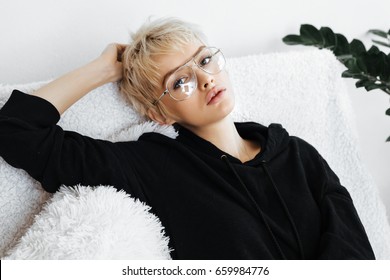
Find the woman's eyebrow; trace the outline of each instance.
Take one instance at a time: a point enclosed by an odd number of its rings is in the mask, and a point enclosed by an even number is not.
[[[162,82],[162,86],[165,87],[165,85],[167,77],[168,77],[178,69],[189,62],[190,61],[202,50],[207,46],[202,45],[202,46],[198,48],[198,49],[193,55],[190,59],[183,64],[171,70],[165,74]]]

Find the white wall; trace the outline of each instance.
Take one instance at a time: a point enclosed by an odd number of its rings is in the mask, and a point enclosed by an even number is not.
[[[230,0],[218,1],[203,0],[185,1],[181,0],[151,1],[100,0],[92,1],[68,0],[55,1],[43,0],[0,0],[0,83],[22,83],[48,79],[56,77],[87,62],[100,54],[106,44],[113,41],[126,43],[129,37],[128,33],[135,30],[149,15],[162,16],[177,16],[199,24],[215,45],[222,48],[227,56],[237,56],[262,52],[283,51],[306,47],[285,45],[280,39],[288,34],[297,34],[302,23],[309,23],[317,27],[328,26],[338,33],[344,34],[348,39],[357,38],[365,42],[367,47],[371,45],[370,40],[365,34],[368,29],[376,28],[388,31],[390,27],[390,2],[386,0],[359,1],[351,0],[330,0],[324,1],[306,0],[284,1],[280,0],[266,1],[243,0],[235,1]],[[347,80],[351,97],[356,110],[358,127],[361,138],[362,157],[376,180],[389,214],[390,212],[390,143],[383,142],[390,134],[390,117],[385,116],[385,110],[390,107],[389,96],[380,91],[367,92],[363,89],[355,89],[353,80]],[[388,53],[390,49],[382,49]]]

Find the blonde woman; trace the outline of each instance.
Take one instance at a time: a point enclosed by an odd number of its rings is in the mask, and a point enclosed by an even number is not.
[[[225,69],[225,57],[220,49],[208,45],[204,35],[196,26],[175,18],[165,18],[146,23],[134,35],[129,45],[110,44],[98,58],[40,88],[31,95],[15,90],[0,112],[0,155],[11,165],[25,170],[49,192],[56,192],[60,185],[112,185],[147,203],[160,219],[170,239],[171,255],[173,259],[375,259],[373,251],[348,191],[341,185],[338,178],[314,147],[298,137],[290,136],[280,123],[267,126],[253,122],[233,122],[230,114],[234,106],[234,93]],[[138,113],[162,125],[173,125],[180,134],[175,140],[157,133],[145,133],[136,141],[114,143],[90,138],[71,131],[65,131],[56,124],[66,110],[91,90],[109,82],[118,82],[121,90]]]

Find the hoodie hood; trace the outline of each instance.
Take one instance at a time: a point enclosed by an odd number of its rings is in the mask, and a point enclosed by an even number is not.
[[[245,162],[244,164],[252,166],[257,166],[262,161],[270,161],[280,153],[288,146],[289,140],[289,133],[283,128],[281,124],[275,123],[271,123],[268,127],[258,123],[252,122],[233,122],[238,132],[242,138],[259,141],[261,146],[261,152],[255,156],[252,160]],[[179,136],[175,139],[182,143],[188,145],[201,152],[206,153],[210,156],[218,158],[225,154],[231,162],[240,163],[238,159],[223,151],[218,148],[210,142],[198,136],[186,128],[176,123],[175,126],[179,131]]]

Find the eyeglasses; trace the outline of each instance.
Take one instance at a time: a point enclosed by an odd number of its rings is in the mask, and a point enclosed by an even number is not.
[[[166,88],[159,98],[152,103],[155,105],[159,102],[161,98],[167,94],[173,99],[177,101],[182,101],[188,99],[192,94],[197,87],[197,77],[195,72],[193,69],[193,65],[188,65],[192,62],[199,68],[205,72],[209,74],[217,74],[222,71],[226,63],[225,58],[220,49],[213,47],[205,47],[189,61],[178,69],[168,77],[166,84]]]

